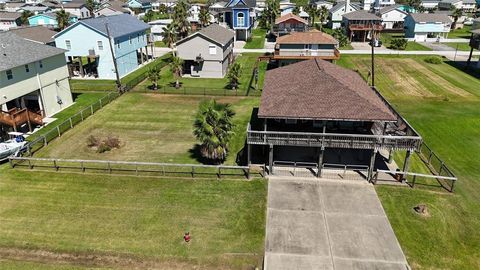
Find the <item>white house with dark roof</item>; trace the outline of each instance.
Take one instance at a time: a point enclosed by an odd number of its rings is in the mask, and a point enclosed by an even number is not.
[[[10,31],[0,32],[0,124],[14,130],[20,129],[24,130],[43,123],[43,118],[52,116],[73,103],[68,80],[69,76],[64,54],[65,50],[24,39]]]
[[[57,47],[68,51],[64,54],[68,57],[71,70],[73,76],[92,77],[103,79],[115,79],[116,77],[112,55],[109,48],[109,42],[112,43],[114,54],[117,64],[119,77],[122,77],[135,70],[147,60],[148,51],[147,42],[148,42],[146,33],[150,26],[130,15],[123,14],[81,20],[55,35],[55,42]],[[88,59],[88,65],[79,65],[79,59],[83,57]],[[107,32],[107,24],[110,33],[110,37]]]
[[[394,6],[385,7],[379,10],[377,14],[381,17],[382,21],[383,28],[386,29],[403,29],[404,25],[404,20],[408,13],[400,9],[399,9],[397,5],[392,5]]]
[[[13,12],[0,12],[0,31],[3,31],[20,26],[21,24],[21,13]]]
[[[93,16],[93,14],[90,14],[90,12],[86,6],[85,2],[81,0],[76,0],[74,1],[68,2],[64,4],[62,4],[62,8],[67,12],[81,19],[89,18]]]
[[[329,22],[329,26],[333,29],[340,28],[342,24],[344,14],[352,12],[360,9],[360,7],[352,3],[348,0],[347,1],[343,1],[339,2],[329,10],[329,16],[328,20]]]
[[[233,60],[233,48],[235,32],[229,29],[223,27],[217,24],[211,24],[211,25],[181,40],[176,43],[177,56],[184,60],[184,74],[194,77],[213,78],[222,78],[227,74],[228,67]]]

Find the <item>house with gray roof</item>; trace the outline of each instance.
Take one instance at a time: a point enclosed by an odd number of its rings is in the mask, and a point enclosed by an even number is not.
[[[452,22],[450,18],[445,14],[423,13],[410,13],[405,19],[405,37],[413,40],[419,42],[426,42],[429,38],[434,39],[439,39],[447,37],[451,27]]]
[[[382,19],[374,13],[369,12],[365,10],[357,10],[343,15],[343,24],[347,30],[347,34],[351,41],[362,41],[364,42],[368,39],[377,39],[383,27],[381,23]]]
[[[25,27],[20,27],[12,29],[10,31],[15,34],[25,39],[43,44],[54,46],[55,46],[55,42],[53,36],[57,34],[58,33],[46,27],[42,26],[23,26]]]
[[[403,29],[404,25],[404,21],[405,17],[409,14],[407,12],[402,10],[399,5],[395,5],[391,6],[385,7],[378,10],[377,15],[381,17],[382,19],[382,24],[384,29]]]
[[[49,117],[68,107],[73,103],[68,80],[69,76],[64,54],[65,50],[25,39],[11,31],[0,32],[0,115],[0,123],[4,128],[0,130],[21,131],[31,131],[37,125],[42,125],[44,117]]]
[[[184,74],[194,77],[213,78],[223,78],[226,74],[229,66],[233,60],[233,48],[235,32],[217,24],[211,24],[211,25],[181,40],[176,43],[177,56],[184,60]]]
[[[15,12],[0,12],[0,31],[4,31],[21,25],[21,13]]]
[[[104,79],[116,79],[116,72],[118,72],[118,76],[122,77],[134,71],[141,65],[148,60],[148,42],[146,33],[150,26],[131,15],[123,14],[106,16],[82,20],[75,23],[54,36],[57,47],[65,49],[72,76],[89,77]],[[110,43],[112,44],[113,50],[113,57],[110,51]],[[115,57],[117,65],[117,70],[115,67],[113,59]],[[81,59],[86,59],[88,64],[85,65]]]
[[[329,11],[329,15],[328,22],[329,27],[333,29],[340,28],[342,25],[343,15],[347,13],[355,11],[361,9],[359,5],[352,3],[348,0],[346,1],[340,1],[335,4]]]

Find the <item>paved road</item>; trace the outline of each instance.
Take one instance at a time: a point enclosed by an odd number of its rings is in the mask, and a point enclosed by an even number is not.
[[[297,269],[308,270],[312,269],[339,270],[367,270],[371,269],[394,270],[408,270],[407,262],[374,189],[372,185],[362,181],[319,180],[271,177],[269,181],[266,237],[265,270],[293,270]]]

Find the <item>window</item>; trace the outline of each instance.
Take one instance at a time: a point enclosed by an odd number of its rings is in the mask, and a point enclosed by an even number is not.
[[[43,68],[43,63],[40,59],[39,63],[39,67],[42,68]]]
[[[118,49],[120,49],[121,48],[120,43],[118,40],[114,42],[116,43]]]
[[[27,65],[29,64],[25,65],[25,70],[28,74],[29,72],[29,65]]]
[[[244,26],[245,22],[244,15],[244,13],[238,13],[237,18],[237,26]]]
[[[140,42],[140,34],[137,34],[137,42]]]
[[[297,119],[286,119],[285,122],[287,124],[296,124],[297,123]]]
[[[6,71],[7,79],[8,80],[14,79],[13,78],[12,70],[8,70]]]
[[[132,44],[132,38],[133,37],[129,36],[129,44]]]
[[[212,44],[210,45],[209,46],[209,54],[211,55],[215,55],[216,53],[216,46]]]
[[[103,42],[101,41],[97,41],[98,50],[101,51],[103,50]]]
[[[71,50],[71,41],[69,40],[65,40],[66,49],[69,50]]]

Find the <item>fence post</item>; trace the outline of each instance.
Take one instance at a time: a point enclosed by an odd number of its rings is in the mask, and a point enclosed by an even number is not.
[[[31,169],[33,169],[33,167],[31,163],[31,161],[32,160],[28,159],[29,167]]]
[[[82,172],[85,172],[84,162],[82,160],[81,162],[81,168]]]
[[[193,165],[192,167],[192,172],[191,170],[192,178],[194,178],[195,170]]]
[[[58,133],[58,137],[62,136],[61,135],[60,130],[58,125],[56,128]]]
[[[56,160],[54,158],[53,162],[55,170],[58,171],[58,168]]]
[[[221,169],[222,168],[218,167],[218,171],[217,175],[219,180],[221,179]]]
[[[44,146],[47,146],[48,142],[46,136],[43,136],[44,140]]]
[[[93,103],[90,107],[91,111],[91,115],[93,115],[94,112],[93,107]]]
[[[441,175],[442,169],[443,171],[444,163],[442,160],[441,164],[438,174],[439,175]]]
[[[102,99],[99,100],[100,108],[103,108]]]
[[[110,175],[112,171],[110,162],[106,163],[108,164],[108,168]]]
[[[84,121],[83,113],[83,109],[81,112],[80,110],[81,120]]]
[[[250,176],[250,166],[248,166],[247,169],[247,179],[250,180],[251,179]]]
[[[73,128],[72,118],[70,116],[69,120],[70,124],[70,128]]]
[[[414,175],[412,181],[412,187],[413,189],[416,181],[416,175]]]
[[[12,169],[13,168],[14,168],[13,160],[11,158],[9,159],[9,163]]]

